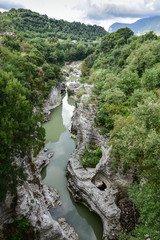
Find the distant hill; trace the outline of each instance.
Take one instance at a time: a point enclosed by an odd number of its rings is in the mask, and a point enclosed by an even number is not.
[[[47,17],[47,15],[42,15],[38,13],[34,12],[30,10],[22,9],[11,9],[10,11],[2,13],[0,13],[0,32],[22,32],[27,37],[55,37],[55,36],[59,38],[64,39],[70,38],[76,40],[94,40],[98,39],[102,37],[107,33],[105,29],[102,27],[95,25],[86,25],[79,22],[68,22],[68,21],[52,19]]]
[[[135,34],[142,34],[150,31],[154,31],[155,33],[160,34],[160,16],[153,16],[155,17],[150,17],[142,19],[139,20],[134,23],[130,24],[122,23],[116,23],[112,24],[109,28],[109,33],[117,31],[118,29],[127,27],[131,29]]]

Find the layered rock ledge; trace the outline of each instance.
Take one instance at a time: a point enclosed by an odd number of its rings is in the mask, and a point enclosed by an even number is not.
[[[68,162],[66,174],[68,179],[68,188],[74,197],[75,201],[79,201],[87,205],[90,210],[93,211],[99,215],[102,221],[103,225],[103,239],[108,240],[114,240],[118,239],[118,235],[121,229],[120,219],[121,211],[116,204],[119,193],[119,186],[125,186],[128,182],[128,178],[123,177],[118,173],[115,174],[110,167],[110,159],[109,154],[110,148],[107,148],[107,141],[104,137],[99,134],[99,130],[95,127],[94,120],[95,116],[96,106],[92,104],[87,104],[79,103],[72,119],[71,134],[76,135],[77,141],[77,148],[71,156]],[[101,146],[102,153],[102,157],[96,167],[97,168],[87,168],[85,170],[80,162],[80,155],[84,152],[85,146],[89,146],[91,144],[95,144]]]
[[[1,217],[0,218],[0,239],[5,239],[4,234],[6,235],[7,231],[7,226],[15,220],[19,220],[23,218],[29,219],[32,230],[32,235],[33,233],[32,239],[43,240],[66,240],[70,239],[67,236],[68,233],[64,231],[58,222],[53,219],[49,211],[49,207],[52,205],[55,206],[59,199],[59,195],[57,191],[47,186],[42,184],[40,172],[37,167],[43,165],[45,161],[48,161],[48,159],[43,159],[41,155],[41,157],[36,159],[27,158],[23,159],[23,166],[27,175],[27,179],[22,185],[17,188],[17,192],[16,196],[12,196],[8,193],[6,200],[0,206]],[[22,164],[22,160],[16,159],[16,163],[19,165]]]

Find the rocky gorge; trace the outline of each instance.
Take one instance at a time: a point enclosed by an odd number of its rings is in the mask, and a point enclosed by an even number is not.
[[[13,196],[8,192],[5,202],[0,205],[0,239],[9,239],[12,234],[13,223],[19,220],[24,219],[29,219],[29,225],[27,228],[27,234],[25,234],[25,239],[50,240],[66,240],[70,239],[77,240],[77,235],[73,227],[68,224],[65,219],[59,219],[56,222],[52,217],[49,211],[49,207],[52,206],[56,207],[59,203],[59,194],[57,190],[47,186],[42,183],[41,175],[41,171],[49,162],[49,158],[44,156],[45,149],[43,149],[36,158],[30,156],[23,159],[15,159],[16,164],[19,166],[23,166],[25,173],[27,177],[25,181],[22,185],[17,188],[16,196]],[[49,120],[50,111],[54,108],[61,104],[62,99],[61,96],[65,89],[65,84],[59,84],[55,87],[53,87],[51,92],[43,107],[43,113],[45,117],[45,121]]]
[[[76,83],[68,84],[68,90],[73,97],[76,98],[77,93],[83,90],[84,92],[80,99],[80,103],[77,103],[76,109],[72,118],[71,135],[75,137],[77,141],[77,148],[71,156],[68,162],[67,167],[68,188],[76,202],[81,202],[91,210],[99,215],[103,224],[103,239],[107,240],[118,239],[119,233],[122,229],[129,231],[133,229],[135,225],[136,218],[133,203],[128,199],[126,187],[132,180],[131,174],[123,176],[120,171],[114,172],[111,167],[111,161],[109,153],[111,147],[107,146],[107,139],[99,134],[99,130],[95,125],[94,121],[96,114],[96,104],[92,103],[88,103],[89,98],[92,91],[92,85]],[[81,161],[82,155],[87,145],[88,147],[93,144],[101,147],[102,156],[96,168],[83,167]]]
[[[128,210],[128,198],[123,190],[128,183],[132,180],[130,175],[125,177],[118,173],[113,172],[110,166],[110,157],[109,155],[110,147],[107,147],[107,139],[99,134],[99,130],[95,125],[94,121],[97,105],[89,101],[90,95],[92,92],[93,85],[83,84],[77,82],[80,76],[80,69],[79,71],[80,62],[77,63],[67,64],[64,69],[64,73],[67,81],[70,73],[74,81],[67,84],[68,93],[76,100],[79,92],[82,93],[77,104],[72,120],[71,128],[71,136],[76,138],[77,146],[70,158],[68,162],[66,172],[68,180],[68,188],[72,195],[75,201],[81,202],[98,215],[100,216],[103,226],[103,239],[108,240],[117,240],[120,231],[127,222],[132,222],[134,217],[129,218],[133,213],[133,205],[131,202]],[[6,200],[0,207],[1,216],[0,219],[0,239],[3,239],[3,236],[6,235],[14,221],[26,218],[30,221],[30,225],[26,239],[49,240],[77,240],[78,236],[73,227],[68,224],[64,218],[59,218],[58,221],[54,220],[51,215],[49,209],[50,206],[56,207],[59,203],[59,194],[56,189],[47,186],[42,183],[41,175],[41,171],[49,162],[49,158],[44,156],[44,148],[36,158],[29,157],[22,160],[16,158],[17,165],[23,165],[27,178],[23,185],[18,187],[15,198],[8,193]],[[85,147],[91,144],[94,144],[101,147],[102,156],[96,168],[84,168],[81,163],[81,156],[84,151]],[[64,84],[59,84],[53,88],[49,96],[44,105],[43,112],[45,118],[45,122],[49,120],[51,110],[61,104],[62,96],[66,87]],[[102,190],[100,187],[104,185]]]

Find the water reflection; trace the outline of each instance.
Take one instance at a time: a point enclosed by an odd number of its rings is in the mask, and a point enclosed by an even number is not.
[[[41,174],[42,178],[43,181],[44,177],[45,179],[47,174],[46,167],[42,170]]]
[[[72,106],[75,106],[75,102],[72,98],[68,98],[68,104]]]
[[[54,155],[51,159],[50,164],[42,172],[42,176],[44,177],[43,182],[47,185],[55,188],[59,191],[61,198],[62,206],[55,209],[52,206],[50,209],[51,214],[55,220],[59,217],[65,217],[68,223],[72,225],[76,230],[79,236],[79,240],[98,240],[102,239],[102,225],[100,220],[98,216],[92,213],[84,206],[78,203],[78,204],[74,202],[66,187],[67,181],[65,174],[66,165],[70,155],[75,149],[75,141],[70,138],[70,133],[68,129],[73,114],[74,108],[73,100],[68,100],[68,96],[67,93],[63,99],[63,104],[55,109],[51,115],[51,120],[44,124],[46,131],[46,148],[49,150],[46,152],[46,156],[50,151],[54,151]]]
[[[71,117],[73,116],[74,107],[75,109],[74,105],[70,105],[68,102],[68,93],[65,94],[67,95],[63,98],[62,111],[63,124],[64,124],[66,128],[69,127],[71,121]]]
[[[50,116],[50,121],[45,123],[43,124],[45,125],[43,125],[46,131],[46,143],[51,142],[58,142],[61,135],[66,129],[63,123],[62,112],[62,105],[60,105],[60,106],[56,108],[53,110],[51,115]]]

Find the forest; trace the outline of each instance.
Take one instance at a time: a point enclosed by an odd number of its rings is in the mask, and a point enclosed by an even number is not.
[[[79,22],[71,22],[71,23],[64,20],[59,20],[48,18],[47,15],[41,15],[38,13],[30,11],[32,10],[20,9],[12,9],[8,12],[5,12],[0,14],[0,32],[13,31],[17,33],[22,33],[27,37],[31,38],[36,37],[46,38],[47,37],[57,37],[64,40],[69,39],[76,40],[81,41],[79,40],[85,41],[89,40],[90,41],[96,40],[102,37],[107,33],[104,28],[99,26],[93,25],[88,25],[82,24]]]
[[[146,235],[152,239],[159,240],[160,232],[160,209],[159,205],[160,187],[160,94],[160,37],[151,32],[141,36],[135,36],[129,28],[120,29],[116,32],[108,34],[103,28],[95,26],[87,26],[76,22],[71,23],[61,20],[50,19],[46,16],[23,9],[17,10],[13,9],[0,15],[0,124],[1,128],[0,133],[1,144],[0,149],[0,201],[4,201],[7,191],[16,192],[16,188],[25,178],[23,171],[23,162],[20,168],[15,163],[15,158],[22,158],[26,156],[36,155],[44,145],[45,133],[42,127],[43,117],[40,113],[44,101],[55,84],[64,80],[61,69],[65,61],[84,60],[81,67],[83,82],[94,84],[93,94],[90,98],[90,102],[96,104],[98,108],[95,123],[99,128],[101,133],[109,139],[108,145],[112,145],[111,155],[112,167],[115,171],[122,171],[124,175],[128,171],[133,171],[133,182],[128,189],[129,196],[141,215],[135,229],[129,233],[124,231],[119,238],[125,240],[142,240]],[[86,41],[98,40],[101,36],[101,40],[90,45]],[[80,40],[75,44],[71,44],[72,39]]]
[[[82,68],[83,76],[86,82],[94,84],[94,92],[90,98],[90,102],[98,105],[97,114],[95,120],[95,124],[100,127],[100,133],[106,136],[109,140],[108,145],[112,145],[111,153],[112,165],[113,170],[120,171],[124,174],[131,170],[133,176],[133,183],[129,186],[128,191],[129,196],[140,213],[140,217],[134,230],[129,233],[123,232],[119,239],[126,240],[136,239],[141,240],[148,236],[151,239],[159,240],[160,232],[160,209],[159,205],[160,187],[160,99],[160,38],[152,32],[147,33],[141,36],[134,36],[132,31],[128,28],[124,28],[103,37],[99,46],[94,53],[89,56],[83,61]]]
[[[63,75],[61,69],[65,61],[81,60],[93,53],[96,47],[96,44],[89,45],[83,42],[78,42],[72,45],[70,40],[63,40],[59,41],[57,36],[45,38],[39,37],[27,37],[21,32],[13,33],[15,32],[1,32],[0,37],[0,103],[0,123],[1,127],[0,136],[1,140],[0,153],[0,201],[4,200],[6,196],[7,190],[11,190],[11,192],[15,193],[18,184],[25,180],[25,176],[23,173],[23,162],[21,168],[18,168],[14,163],[16,158],[22,158],[33,154],[37,154],[44,144],[45,137],[45,133],[42,127],[43,117],[40,113],[44,101],[48,96],[52,87],[56,85],[56,83],[63,81]]]

